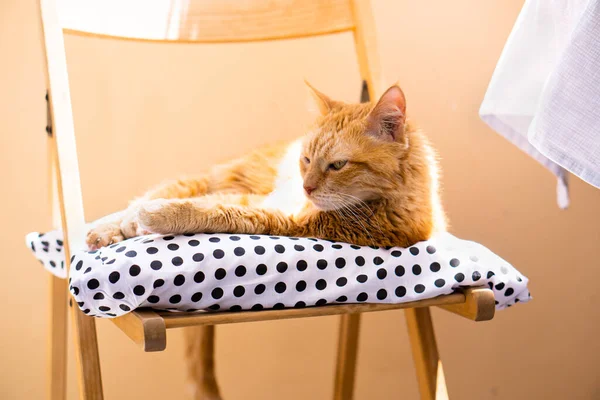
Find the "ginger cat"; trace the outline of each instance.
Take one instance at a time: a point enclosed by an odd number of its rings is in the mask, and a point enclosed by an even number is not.
[[[216,166],[207,174],[194,179],[182,179],[159,186],[131,204],[122,219],[109,222],[94,228],[88,233],[87,242],[90,248],[96,248],[146,233],[173,233],[222,232],[244,234],[265,234],[322,238],[362,245],[395,246],[406,247],[430,237],[433,231],[445,229],[445,218],[439,202],[437,166],[434,153],[425,136],[405,119],[406,105],[404,94],[398,85],[390,87],[377,103],[347,104],[332,100],[308,85],[321,113],[312,130],[304,137],[284,146],[273,146],[258,150],[226,164]]]
[[[321,113],[311,131],[303,138],[284,146],[273,146],[255,151],[241,158],[213,168],[206,174],[195,179],[182,179],[159,186],[131,204],[122,218],[97,226],[88,233],[87,242],[91,248],[97,248],[148,232],[165,233],[219,232],[314,237],[365,245],[406,247],[428,238],[434,231],[445,229],[445,220],[438,196],[438,176],[435,156],[425,136],[406,120],[406,104],[404,94],[398,86],[390,87],[376,104],[346,104],[332,100],[309,86]],[[194,399],[221,400],[214,372],[214,326],[186,328],[188,371],[194,387]]]

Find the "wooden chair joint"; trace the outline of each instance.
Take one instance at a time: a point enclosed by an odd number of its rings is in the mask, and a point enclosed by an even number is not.
[[[139,309],[120,317],[112,319],[112,322],[118,327],[131,339],[137,344],[141,346],[144,351],[151,352],[162,351],[166,349],[166,329],[165,320],[153,310],[149,309]]]
[[[477,287],[473,288],[468,288],[462,291],[465,295],[465,299],[464,303],[440,305],[439,307],[445,310],[475,321],[487,321],[493,319],[495,312],[495,298],[492,290],[484,287]]]

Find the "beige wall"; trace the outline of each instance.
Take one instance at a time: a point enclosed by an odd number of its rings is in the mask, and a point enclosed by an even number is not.
[[[574,178],[572,186],[572,208],[562,212],[555,206],[553,176],[480,122],[477,111],[496,61],[523,1],[374,1],[384,76],[390,83],[399,79],[407,95],[409,112],[430,135],[441,153],[444,172],[444,200],[455,234],[481,242],[508,260],[530,278],[534,301],[499,313],[493,322],[475,324],[436,310],[434,316],[450,392],[457,399],[600,399],[600,320],[594,293],[600,278],[600,263],[595,253],[600,242],[600,191]],[[360,82],[349,36],[339,35],[324,39],[228,46],[132,44],[68,37],[67,43],[86,210],[90,219],[124,206],[129,198],[162,179],[200,170],[210,164],[274,139],[288,139],[300,134],[309,119],[302,79],[307,78],[330,95],[349,101],[358,99]],[[0,399],[42,399],[45,375],[47,276],[22,243],[25,232],[50,228],[46,205],[44,84],[34,0],[0,0],[0,163],[3,278],[0,293],[3,314],[0,329]],[[226,399],[325,399],[331,394],[337,318],[324,318],[218,327],[218,371]],[[181,331],[170,332],[168,352],[144,355],[108,321],[98,321],[106,399],[178,399],[184,396]],[[361,335],[356,399],[417,399],[417,390],[402,312],[365,315]],[[69,396],[75,399],[77,391],[71,362]]]

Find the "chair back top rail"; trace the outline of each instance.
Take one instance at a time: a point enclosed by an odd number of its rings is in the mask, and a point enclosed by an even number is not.
[[[149,0],[58,0],[60,22],[64,31],[71,34],[144,41],[207,43],[245,42],[307,37],[353,30],[355,25],[351,0]]]

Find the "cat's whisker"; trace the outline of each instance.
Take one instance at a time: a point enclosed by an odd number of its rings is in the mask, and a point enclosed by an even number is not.
[[[375,245],[376,242],[366,225],[370,225],[368,220],[364,215],[360,215],[351,209],[355,206],[351,201],[340,196],[340,195],[336,193],[329,195],[329,203],[331,203],[331,198],[335,199],[341,206],[334,211],[338,211],[338,216],[341,213],[346,216],[346,221],[358,224],[369,237]],[[378,229],[381,233],[381,229],[377,226]]]
[[[359,216],[365,220],[369,220],[371,216],[372,215],[367,215],[362,209],[354,204],[348,204],[347,207],[348,208],[350,209]]]
[[[358,198],[354,196],[342,193],[332,193],[327,196],[335,198],[338,207],[333,208],[353,208],[356,214],[358,214],[362,216],[366,219],[373,216],[373,212],[370,208],[365,202]],[[362,208],[366,208],[372,213],[368,214]],[[331,200],[327,203],[333,203]],[[362,207],[358,205],[362,205]]]
[[[352,199],[356,201],[356,203],[347,204],[347,207],[353,209],[355,213],[359,214],[366,220],[374,215],[374,211],[369,207],[367,203],[355,196],[348,194],[342,193],[338,193],[338,195],[343,197]],[[383,236],[383,233],[380,226],[379,222],[375,219],[371,221],[373,221],[375,226]],[[368,215],[364,212],[364,208],[368,209],[372,213]],[[362,205],[362,207],[359,207],[358,204]]]
[[[355,201],[356,205],[360,205],[363,206],[359,208],[360,210],[364,212],[363,208],[365,208],[370,211],[370,214],[368,215],[365,214],[366,217],[370,217],[373,216],[374,212],[369,206],[368,204],[359,198],[355,196],[349,194],[343,193],[339,193],[338,195],[348,198],[349,198]]]
[[[352,216],[347,214],[345,208],[342,208],[334,210],[338,216],[339,215],[343,222],[350,223],[348,224],[356,225],[357,222],[359,224],[362,229],[362,230],[366,232],[368,236],[372,238],[370,234],[366,228],[362,223],[360,220],[353,219]]]
[[[383,232],[379,223],[376,219],[369,218],[369,216],[364,216],[363,214],[362,219],[363,217],[365,221],[370,221],[370,225],[374,226],[379,232],[382,236],[384,236]]]
[[[355,224],[353,223],[355,222],[351,219],[349,219],[347,215],[340,210],[342,209],[336,209],[332,211],[334,211],[336,215],[338,215],[341,221],[345,223]]]
[[[376,243],[375,239],[365,225],[374,226],[379,232],[383,237],[384,235],[378,221],[368,218],[373,215],[373,212],[368,206],[365,202],[352,195],[346,195],[346,198],[341,196],[345,194],[336,194],[339,201],[342,205],[342,208],[348,211],[360,225],[371,239],[375,243]],[[349,198],[354,200],[358,200],[362,204],[371,211],[371,215],[367,215],[362,208],[358,206],[355,202],[349,200]]]
[[[368,223],[365,219],[363,224],[363,220],[355,213],[349,208],[345,208],[344,210],[348,212],[354,217],[353,220],[357,222],[367,234],[375,244],[375,239],[365,225],[365,223],[368,224]]]

